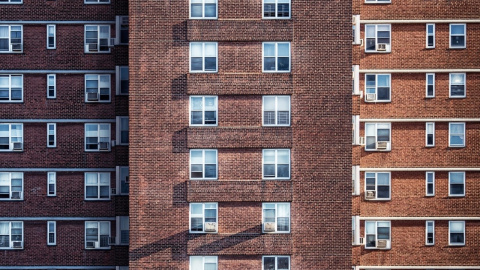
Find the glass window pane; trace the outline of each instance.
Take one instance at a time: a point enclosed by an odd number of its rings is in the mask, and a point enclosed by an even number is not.
[[[191,156],[191,163],[194,164],[202,164],[203,162],[203,154],[201,150],[192,150],[191,153],[190,158]]]
[[[264,150],[263,153],[264,163],[274,163],[275,161],[275,150]]]
[[[279,43],[278,46],[278,55],[279,57],[284,56],[288,57],[290,54],[290,44],[286,43]]]
[[[464,25],[451,25],[451,34],[458,34],[463,35],[465,33],[465,29]]]
[[[271,57],[275,56],[275,44],[269,43],[264,43],[264,56],[273,56]]]
[[[191,43],[191,56],[194,57],[201,57],[203,56],[202,51],[202,43]]]

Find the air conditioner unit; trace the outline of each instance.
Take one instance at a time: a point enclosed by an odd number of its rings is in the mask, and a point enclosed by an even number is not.
[[[365,137],[360,137],[359,140],[359,144],[361,145],[365,145],[366,144],[365,141]]]
[[[365,238],[361,237],[359,239],[359,245],[364,245],[365,243]]]
[[[109,142],[100,142],[99,145],[99,150],[109,150]]]
[[[366,95],[366,101],[375,101],[376,99],[376,94],[368,93]]]
[[[365,195],[365,199],[367,200],[371,200],[376,198],[376,192],[374,191],[366,191]]]
[[[116,245],[116,237],[109,237],[108,245],[113,246],[111,245]]]
[[[13,150],[15,150],[19,151],[23,150],[23,143],[19,142],[14,142],[13,145]]]
[[[110,38],[109,41],[108,47],[114,47],[116,43],[116,38]]]
[[[20,191],[13,191],[11,197],[12,200],[20,200],[21,198],[21,196],[22,192]]]
[[[375,50],[380,51],[386,51],[387,49],[387,44],[383,43],[379,43],[378,45],[377,43],[377,49]]]
[[[273,222],[265,222],[264,225],[264,232],[275,232],[275,223]]]
[[[98,101],[98,93],[87,93],[87,101]]]
[[[379,150],[387,150],[389,145],[389,142],[383,141],[378,141],[376,144],[376,149]]]
[[[14,51],[22,51],[22,44],[20,43],[11,43],[11,50]]]
[[[205,222],[205,226],[204,231],[207,232],[217,232],[217,223],[215,222]]]
[[[87,242],[86,243],[86,248],[91,249],[98,248],[100,247],[100,243],[99,242],[89,241]]]
[[[98,44],[94,43],[93,44],[91,43],[87,44],[86,45],[86,51],[89,52],[98,51]]]
[[[390,241],[388,240],[383,239],[381,240],[377,240],[377,246],[375,246],[379,249],[390,249]]]
[[[129,184],[129,176],[126,176],[125,181],[126,184]]]
[[[12,243],[12,247],[16,249],[20,249],[23,248],[23,243],[20,241],[13,241]]]
[[[116,188],[111,188],[111,195],[117,195],[117,191]]]

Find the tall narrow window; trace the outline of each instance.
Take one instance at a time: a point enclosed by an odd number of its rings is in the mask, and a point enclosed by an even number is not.
[[[290,126],[290,96],[263,96],[263,126]]]
[[[426,196],[434,196],[435,194],[435,172],[426,172]]]
[[[129,17],[127,16],[116,16],[116,42],[119,44],[128,44],[129,42]]]
[[[47,126],[47,147],[56,147],[56,124],[54,123],[48,123]]]
[[[47,236],[47,245],[56,245],[56,221],[48,221],[47,224],[47,231],[48,229]]]
[[[464,197],[465,195],[465,172],[449,172],[449,196]]]
[[[54,74],[47,74],[47,98],[51,99],[56,98],[56,75]]]
[[[56,26],[54,25],[47,25],[47,49],[56,49]]]
[[[435,24],[427,24],[426,27],[426,48],[435,48]]]
[[[434,226],[435,222],[433,221],[426,221],[426,245],[434,245]]]
[[[47,196],[56,196],[56,172],[48,172],[47,175],[47,182],[48,180],[47,189]]]
[[[117,233],[118,231],[117,237],[119,240],[119,242],[118,243],[122,245],[128,245],[129,243],[129,216],[121,216],[117,217]]]
[[[435,123],[433,122],[427,122],[426,125],[426,147],[433,147],[435,144]]]
[[[117,143],[120,145],[128,145],[129,143],[129,117],[127,116],[117,116],[117,124],[116,122],[117,128]]]
[[[449,95],[450,93],[450,98],[462,98],[466,97],[466,74],[464,73],[450,73],[449,76],[449,86],[450,90]]]
[[[435,74],[433,73],[427,73],[426,76],[426,96],[427,98],[431,98],[435,97]]]
[[[449,245],[465,245],[465,221],[449,221]]]
[[[127,166],[117,166],[117,172],[116,170],[117,180],[117,194],[118,192],[118,187],[120,187],[120,194],[123,195],[128,195],[129,193],[129,167]]]
[[[127,66],[117,66],[116,69],[116,94],[119,95],[128,95],[129,91],[129,67]]]

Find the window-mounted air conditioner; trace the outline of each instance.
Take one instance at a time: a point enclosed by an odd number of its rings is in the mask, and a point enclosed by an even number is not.
[[[24,150],[23,149],[23,143],[19,142],[14,142],[13,145],[13,150],[18,151]]]
[[[205,222],[205,227],[204,231],[207,232],[217,232],[217,223],[215,222]]]
[[[387,150],[389,147],[389,142],[385,141],[377,141],[376,145],[376,149],[379,150]]]
[[[22,44],[20,43],[11,43],[11,50],[14,51],[22,51]]]
[[[86,46],[86,51],[89,52],[98,52],[98,44],[94,43],[87,43]]]
[[[13,191],[11,197],[12,200],[20,200],[21,198],[22,192],[20,191]]]
[[[387,51],[387,47],[388,45],[384,43],[378,43],[377,46],[376,50],[379,51]]]
[[[366,191],[365,194],[365,199],[367,200],[371,200],[376,198],[376,192],[374,191]]]
[[[273,222],[265,222],[264,225],[264,232],[275,232],[275,223]]]
[[[13,241],[12,243],[12,247],[16,249],[20,249],[23,248],[23,242],[19,241]]]
[[[375,101],[376,99],[376,94],[372,93],[367,93],[366,96],[366,101]]]
[[[87,101],[98,101],[98,93],[89,93],[91,92],[87,93]]]
[[[99,150],[105,150],[103,151],[109,150],[109,142],[100,142],[99,145]]]
[[[389,249],[390,247],[390,241],[388,240],[383,239],[381,240],[377,240],[377,246],[375,246],[379,249]]]

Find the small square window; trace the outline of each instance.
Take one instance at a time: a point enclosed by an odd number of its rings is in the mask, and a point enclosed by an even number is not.
[[[370,25],[366,24],[365,27],[365,35],[366,41],[365,52],[391,52],[391,25],[388,24],[384,25]]]
[[[24,249],[24,237],[23,222],[19,221],[0,221],[0,249]]]
[[[110,42],[110,25],[85,25],[85,53],[110,53],[110,46],[109,48]]]
[[[190,126],[217,126],[218,100],[218,96],[190,96]]]
[[[465,123],[449,123],[449,147],[465,147]]]
[[[0,75],[0,102],[3,103],[19,102],[23,102],[23,75],[17,74],[19,75]]]
[[[23,124],[12,124],[0,123],[0,151],[23,151]]]
[[[218,257],[216,256],[190,256],[190,263],[189,270],[217,270],[218,268]]]
[[[290,48],[290,42],[263,42],[263,72],[290,72],[291,60],[290,53],[291,55]]]
[[[366,143],[365,148],[366,151],[391,151],[391,123],[366,123],[365,126]]]
[[[217,0],[190,0],[190,19],[217,19]]]
[[[263,179],[290,179],[290,149],[263,149]]]
[[[105,173],[89,172],[85,174],[85,200],[110,200],[110,173]]]
[[[426,48],[433,49],[431,48],[435,48],[435,24],[427,24],[426,27]]]
[[[117,116],[117,122],[116,124],[117,128],[116,132],[117,136],[117,141],[119,145],[128,145],[129,143],[129,117],[127,116]]]
[[[435,194],[435,172],[426,172],[426,196],[434,196]]]
[[[47,196],[51,197],[56,196],[56,172],[48,172],[47,175]]]
[[[23,53],[23,25],[0,25],[0,53]]]
[[[263,18],[266,19],[289,19],[290,17],[291,1],[289,0],[263,0]]]
[[[218,171],[218,154],[217,150],[211,149],[204,149],[206,150],[197,149],[193,150],[193,148],[190,152],[190,179],[210,179],[214,180],[217,179]]]
[[[426,147],[434,147],[435,145],[435,123],[433,122],[427,122],[426,125]]]
[[[464,73],[451,73],[450,72],[449,77],[450,98],[462,98],[466,97],[466,74]]]
[[[85,151],[111,151],[110,140],[111,142],[111,128],[110,124],[85,124]]]
[[[85,221],[85,249],[110,249],[109,240],[111,236],[110,221]]]
[[[391,74],[365,74],[365,93],[366,91],[365,100],[367,102],[391,102]]]
[[[290,233],[290,203],[262,203],[263,213],[263,233]]]
[[[465,245],[465,221],[449,221],[449,245]]]
[[[218,203],[190,203],[190,233],[217,233],[218,231],[217,217],[218,217]]]
[[[111,102],[111,76],[109,75],[85,74],[85,102],[89,103],[92,102]]]
[[[4,201],[17,200],[23,200],[23,184],[24,180],[23,177],[23,173],[17,172],[0,172],[0,200]],[[0,245],[1,247],[1,240]]]
[[[454,197],[464,197],[465,195],[465,172],[449,172],[449,196]]]
[[[217,72],[218,60],[218,46],[217,42],[190,42],[190,72]]]
[[[461,49],[466,48],[466,24],[450,24],[450,48],[453,49]]]
[[[426,221],[426,245],[434,245],[435,241],[434,233],[435,229],[435,222],[433,221]]]
[[[375,173],[376,172],[365,172],[365,200],[391,200],[391,174],[388,172],[383,173],[379,172]]]
[[[366,235],[365,244],[365,249],[391,249],[391,221],[365,221],[365,237]]]
[[[47,245],[56,245],[56,221],[48,221],[47,224]]]
[[[262,259],[263,266],[262,270],[290,270],[290,256],[263,256]]]
[[[54,25],[47,25],[47,49],[56,49],[56,26]]]
[[[263,126],[290,126],[290,113],[291,109],[290,100],[290,96],[263,96]]]
[[[426,76],[426,98],[431,98],[435,97],[435,74],[433,73],[427,73]]]

